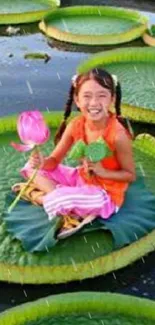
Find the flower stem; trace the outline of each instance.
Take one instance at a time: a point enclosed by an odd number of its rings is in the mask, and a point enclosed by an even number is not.
[[[18,195],[17,195],[15,199],[11,204],[8,209],[8,213],[12,213],[11,212],[16,205],[18,201],[19,201],[21,197],[25,192],[25,191],[28,187],[30,184],[34,179],[37,173],[38,169],[39,168],[36,168],[33,173],[31,177],[30,177],[28,181],[25,185],[21,190]]]
[[[22,195],[23,195],[30,184],[32,182],[33,182],[34,179],[36,175],[39,168],[39,166],[37,166],[34,171],[33,173],[25,185],[24,187],[23,185],[23,187],[19,193],[16,197],[14,201],[11,204],[8,209],[8,213],[11,213],[12,209],[13,210],[17,203],[20,199]],[[33,151],[36,152],[40,153],[39,152],[39,150],[38,146],[36,146]]]

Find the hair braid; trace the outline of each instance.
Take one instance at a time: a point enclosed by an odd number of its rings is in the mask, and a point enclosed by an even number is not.
[[[65,107],[64,117],[62,122],[59,127],[57,131],[54,139],[54,143],[57,144],[60,140],[64,131],[65,131],[67,123],[66,123],[69,116],[70,116],[72,109],[73,98],[74,92],[74,87],[72,84],[71,87],[70,87],[67,101]]]

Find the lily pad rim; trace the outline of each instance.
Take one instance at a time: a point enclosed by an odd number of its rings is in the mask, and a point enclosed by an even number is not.
[[[98,54],[91,55],[90,58],[86,59],[81,63],[79,65],[77,68],[77,74],[80,74],[88,71],[95,67],[104,65],[104,66],[106,70],[106,65],[113,63],[117,63],[138,62],[154,62],[155,64],[155,49],[150,47],[141,48],[139,47],[133,47],[129,48],[127,47],[123,47],[125,48],[120,48],[97,53]],[[122,109],[123,113],[122,116],[141,122],[147,122],[153,124],[155,123],[155,108],[150,108],[148,109],[143,107],[127,104],[129,103],[122,102]],[[146,56],[144,54],[145,52]]]
[[[40,30],[48,36],[64,42],[70,43],[90,45],[92,46],[102,44],[106,45],[124,43],[132,40],[141,36],[145,31],[147,27],[148,18],[142,14],[136,11],[130,9],[126,9],[122,7],[100,6],[75,6],[73,7],[64,7],[59,9],[55,9],[50,13],[47,14],[39,24]],[[109,34],[100,35],[92,34],[93,35],[85,34],[76,34],[66,31],[60,29],[47,24],[52,17],[61,17],[61,13],[67,16],[67,12],[70,15],[74,13],[74,15],[80,13],[81,16],[87,15],[87,13],[82,14],[81,11],[84,12],[85,9],[95,12],[95,10],[101,10],[105,12],[109,12],[114,13],[109,17],[117,17],[121,19],[121,16],[118,15],[124,13],[128,16],[124,18],[124,19],[139,23],[139,26],[134,26],[130,28],[125,32]],[[96,15],[93,12],[92,15]],[[91,16],[91,11],[90,14]]]
[[[48,12],[52,10],[52,6],[48,6],[50,7],[47,9],[38,10],[34,11],[29,11],[13,13],[0,13],[0,25],[15,25],[19,24],[35,22],[41,20]],[[60,6],[60,0],[55,0],[55,5],[54,7],[54,0],[53,3],[54,9],[56,5],[57,6]],[[48,0],[45,1],[48,2],[50,5],[50,1]]]
[[[70,16],[74,16],[74,15],[79,13],[80,16],[90,15],[95,16],[93,15],[97,16],[94,13],[95,10],[101,10],[103,13],[103,17],[105,13],[109,15],[105,15],[105,16],[109,16],[114,18],[116,17],[120,18],[119,14],[123,13],[126,14],[126,18],[124,18],[124,19],[145,24],[149,21],[149,18],[142,13],[141,13],[137,10],[121,7],[110,6],[98,5],[92,6],[94,5],[74,5],[76,6],[72,6],[57,8],[55,8],[50,12],[46,14],[43,20],[48,22],[53,16],[53,20],[54,19],[62,17],[61,15],[66,16],[68,17],[68,13]],[[91,9],[93,13],[86,13],[85,10],[88,10]],[[82,11],[84,12],[82,14],[81,10]]]
[[[0,320],[1,325],[7,324],[14,325],[16,319],[16,324],[19,325],[23,324],[28,321],[34,321],[40,318],[57,316],[58,314],[61,316],[68,315],[72,316],[73,313],[77,315],[84,313],[88,313],[88,317],[92,313],[96,313],[105,315],[109,314],[129,317],[131,316],[140,319],[151,320],[155,320],[155,302],[145,298],[141,298],[132,296],[115,293],[93,292],[89,291],[87,292],[82,292],[59,294],[42,298],[35,301],[26,303],[1,313]]]

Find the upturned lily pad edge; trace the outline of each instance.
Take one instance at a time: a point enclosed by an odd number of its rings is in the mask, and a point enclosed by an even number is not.
[[[47,13],[52,10],[52,5],[51,8],[44,10],[33,11],[20,13],[13,13],[3,14],[5,13],[0,14],[0,25],[16,24],[31,23],[36,22],[42,20]],[[55,6],[60,6],[60,0],[59,0],[53,0],[53,8],[54,6],[54,1],[55,1]]]
[[[61,8],[58,10],[54,10],[50,13],[47,14],[39,24],[40,30],[48,36],[60,41],[68,43],[80,44],[93,46],[96,45],[109,45],[120,44],[131,41],[142,36],[147,28],[148,18],[138,12],[133,10],[115,7],[105,6],[76,6],[72,7]],[[133,20],[133,22],[139,23],[139,26],[134,26],[126,32],[101,35],[89,35],[89,33],[84,35],[80,34],[73,34],[67,31],[63,31],[55,27],[49,26],[47,25],[51,18],[64,17],[68,15],[87,15],[98,14],[102,14],[117,17],[129,19]]]
[[[43,318],[47,317],[62,316],[68,316],[85,314],[86,315],[96,314],[100,314],[104,320],[104,315],[111,314],[117,317],[122,316],[135,318],[138,320],[143,319],[152,321],[155,320],[155,302],[145,298],[139,298],[127,295],[118,294],[112,293],[88,292],[79,292],[77,293],[70,293],[54,295],[39,299],[37,301],[33,302],[26,303],[1,313],[0,320],[0,325],[8,325],[6,324],[15,325],[13,324],[20,325]]]
[[[124,47],[124,48],[112,50],[109,50],[105,52],[100,52],[96,54],[92,55],[81,63],[79,65],[77,68],[77,73],[84,73],[90,70],[95,67],[99,67],[103,65],[104,64],[106,70],[106,65],[113,63],[128,62],[154,62],[155,64],[155,49],[150,47],[146,48],[134,47],[128,48]],[[131,105],[127,103],[122,102],[122,116],[138,122],[144,122],[154,124],[155,122],[155,108],[153,109],[147,109],[142,107]]]

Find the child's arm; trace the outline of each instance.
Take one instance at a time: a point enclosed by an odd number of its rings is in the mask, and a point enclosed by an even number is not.
[[[64,158],[71,147],[73,143],[72,130],[72,122],[70,122],[66,128],[63,134],[61,139],[52,152],[49,157],[45,158],[42,168],[46,170],[50,170],[55,168]]]
[[[89,161],[89,165],[88,169],[94,171],[94,173],[105,179],[127,182],[133,182],[136,178],[135,166],[133,157],[132,144],[131,140],[129,138],[126,134],[125,132],[121,132],[116,140],[116,149],[115,153],[117,157],[117,159],[120,165],[121,169],[117,171],[111,171],[113,170],[103,168],[100,162],[95,164],[90,162]]]

